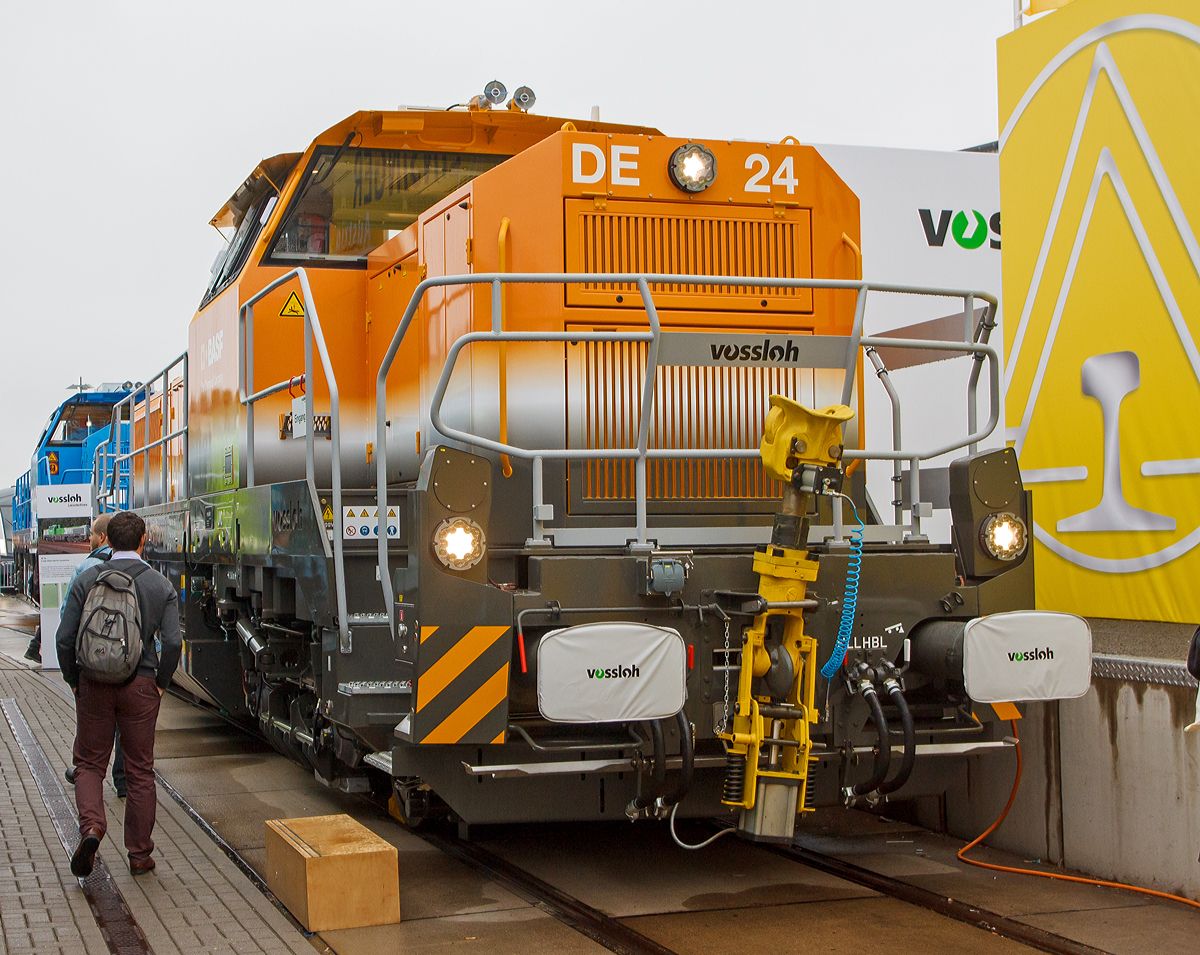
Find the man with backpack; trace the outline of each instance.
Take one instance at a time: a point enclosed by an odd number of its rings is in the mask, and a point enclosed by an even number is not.
[[[144,520],[133,512],[118,512],[108,524],[108,539],[114,551],[109,560],[83,572],[68,593],[55,641],[63,677],[77,697],[76,794],[82,839],[71,860],[71,872],[81,878],[91,873],[95,853],[106,830],[102,788],[115,733],[119,728],[123,745],[128,791],[125,815],[125,844],[132,874],[139,875],[154,869],[152,832],[155,820],[157,797],[153,766],[154,732],[161,698],[178,664],[181,651],[178,598],[174,586],[141,558],[147,536]],[[156,631],[161,644],[161,654],[154,648]]]
[[[113,514],[103,512],[92,521],[90,535],[91,552],[76,568],[68,586],[68,592],[80,575],[93,567],[97,567],[109,560],[113,552],[107,537],[107,526]],[[127,797],[127,786],[119,731],[116,735],[112,767],[112,781],[118,797],[123,798]],[[65,773],[66,780],[74,786],[77,768],[73,765]]]

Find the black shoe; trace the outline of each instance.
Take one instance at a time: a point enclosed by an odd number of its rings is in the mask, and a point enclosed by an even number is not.
[[[64,777],[69,784],[74,785],[76,780],[77,772],[77,767],[73,766],[64,771]]]
[[[31,645],[24,653],[24,658],[29,661],[41,664],[42,660],[40,650]]]
[[[72,874],[80,878],[89,876],[93,869],[94,857],[100,844],[101,834],[98,829],[89,828],[83,835],[80,843],[72,857],[70,866]]]
[[[115,786],[116,793],[119,798],[123,799],[127,797],[127,787],[124,785]]]

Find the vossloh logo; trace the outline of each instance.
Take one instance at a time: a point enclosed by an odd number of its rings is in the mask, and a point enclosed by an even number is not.
[[[799,359],[799,349],[790,338],[785,344],[765,338],[761,345],[714,344],[710,343],[711,356],[714,361],[724,360],[731,362],[737,361],[744,362],[796,363]]]
[[[1009,652],[1008,655],[1010,662],[1030,662],[1048,660],[1054,659],[1054,653],[1052,649],[1048,647],[1044,649],[1039,648],[1034,650],[1014,652]]]
[[[83,497],[79,494],[69,494],[65,495],[49,496],[45,500],[50,504],[79,504],[83,503]]]
[[[630,666],[619,666],[611,668],[601,669],[593,669],[591,668],[585,669],[589,679],[603,679],[636,678],[640,676],[639,668],[635,665]]]

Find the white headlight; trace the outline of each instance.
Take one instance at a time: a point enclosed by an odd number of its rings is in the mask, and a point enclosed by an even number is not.
[[[1013,560],[1023,553],[1027,544],[1027,529],[1023,522],[1012,514],[993,514],[984,521],[981,530],[981,541],[984,548],[993,558],[1005,561]]]
[[[710,186],[715,180],[717,172],[717,162],[714,154],[701,144],[688,143],[675,150],[670,159],[668,170],[672,183],[683,191],[694,193],[702,191]]]
[[[435,531],[433,538],[433,546],[435,554],[444,565],[452,570],[465,571],[476,565],[483,558],[486,547],[484,532],[480,526],[468,518],[451,518],[441,522]]]

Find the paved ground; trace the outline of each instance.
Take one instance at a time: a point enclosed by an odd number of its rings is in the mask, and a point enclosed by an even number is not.
[[[264,870],[263,821],[274,818],[348,812],[398,848],[402,922],[398,925],[330,932],[308,939],[276,909],[168,796],[160,793],[158,870],[135,881],[127,874],[121,842],[121,803],[109,789],[110,834],[100,850],[155,953],[332,951],[340,955],[435,953],[470,946],[489,954],[598,953],[600,946],[420,839],[362,802],[329,790],[292,763],[201,709],[165,696],[156,739],[157,766],[162,775],[260,874]],[[916,955],[1029,951],[1021,945],[878,894],[731,838],[694,854],[675,848],[662,825],[607,824],[485,827],[475,836],[486,848],[679,953],[810,949],[850,955],[876,949]],[[800,843],[860,866],[979,906],[1119,955],[1195,952],[1200,912],[1112,890],[1045,881],[966,867],[953,856],[962,843],[900,823],[838,810],[806,818]],[[5,952],[99,953],[107,950],[8,725],[0,719],[0,772],[6,782],[0,797],[0,928]],[[20,660],[28,636],[6,627],[30,622],[22,607],[0,598],[0,697],[15,698],[57,773],[68,764],[74,717],[71,703]],[[1028,861],[984,849],[979,857],[1011,866]],[[702,835],[694,824],[683,823],[692,837]]]
[[[105,802],[110,828],[99,852],[156,955],[207,953],[312,954],[314,946],[269,902],[172,799],[161,792],[155,837],[157,870],[136,880],[129,874],[123,846],[123,804],[108,783]],[[5,952],[31,952],[41,955],[109,952],[77,879],[69,872],[69,859],[7,722],[0,720],[0,777],[6,782],[0,790],[0,934]],[[0,628],[0,698],[15,699],[41,747],[58,775],[69,765],[74,729],[74,707],[43,678],[17,661],[28,643],[25,635]]]

